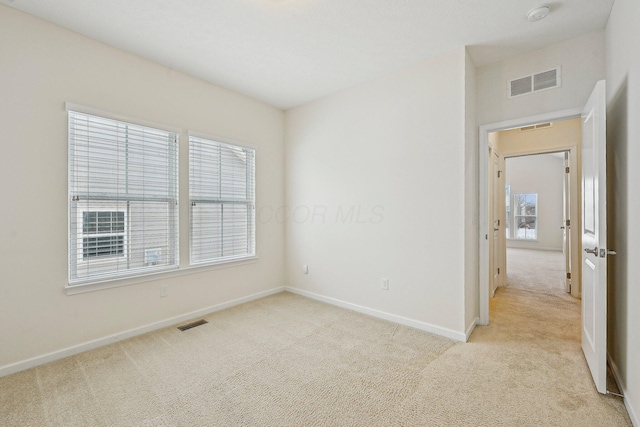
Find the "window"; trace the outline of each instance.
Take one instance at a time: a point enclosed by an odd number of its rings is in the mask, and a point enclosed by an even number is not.
[[[511,213],[510,201],[511,197],[510,190],[510,185],[506,185],[505,188],[505,196],[506,217],[505,215],[506,221],[506,228],[505,226],[506,237],[508,240],[511,236],[510,234],[511,226],[511,219],[510,221]]]
[[[178,138],[176,133],[69,110],[69,284],[73,286],[109,279],[143,274],[178,267],[178,213],[177,160]]]
[[[227,261],[255,256],[255,150],[248,148],[214,141],[208,139],[191,136],[189,140],[190,158],[190,179],[189,183],[190,203],[190,256],[191,264],[209,263]]]
[[[515,239],[532,240],[537,239],[537,206],[538,198],[537,194],[514,194],[514,215],[515,235]]]
[[[95,257],[116,256],[124,256],[125,223],[124,218],[125,211],[84,211],[82,224],[83,242],[83,259]]]

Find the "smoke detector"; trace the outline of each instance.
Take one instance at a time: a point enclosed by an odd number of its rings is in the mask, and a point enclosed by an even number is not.
[[[550,10],[550,6],[546,5],[542,5],[537,7],[530,10],[527,14],[527,19],[529,22],[533,22],[538,21],[544,18],[549,14]]]

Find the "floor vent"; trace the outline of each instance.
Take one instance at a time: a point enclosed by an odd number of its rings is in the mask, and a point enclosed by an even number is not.
[[[545,90],[556,88],[561,86],[561,67],[556,67],[556,68],[515,79],[509,80],[507,86],[508,98],[512,98]]]
[[[192,328],[208,323],[206,320],[202,319],[201,320],[195,321],[191,323],[181,326],[178,327],[179,330],[184,331],[185,331]]]

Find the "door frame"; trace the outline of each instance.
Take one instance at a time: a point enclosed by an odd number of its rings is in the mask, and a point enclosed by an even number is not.
[[[509,120],[480,126],[479,131],[479,231],[478,239],[479,251],[479,325],[489,325],[490,276],[489,259],[489,242],[488,238],[490,234],[489,203],[489,184],[488,173],[489,133],[542,123],[557,121],[581,117],[582,108],[575,108]]]
[[[488,184],[491,188],[489,199],[492,200],[492,204],[489,208],[489,215],[491,215],[492,226],[489,230],[489,249],[493,255],[489,257],[489,264],[490,274],[489,281],[490,297],[493,297],[497,288],[503,284],[503,278],[506,274],[506,267],[503,263],[500,254],[506,249],[501,246],[505,244],[504,233],[504,224],[506,223],[503,219],[504,205],[501,203],[504,198],[504,190],[500,191],[500,181],[501,174],[504,178],[504,159],[498,151],[493,147],[489,147],[489,155],[493,155],[492,161],[488,166],[491,172],[491,176]]]
[[[562,226],[563,234],[563,253],[565,257],[565,270],[568,274],[565,278],[565,291],[570,294],[572,282],[571,276],[573,268],[579,268],[572,265],[572,250],[574,249],[571,243],[573,239],[570,218],[571,220],[571,212],[574,208],[571,201],[572,194],[571,187],[571,179],[570,174],[565,173],[563,185],[563,222]],[[564,160],[563,164],[565,168],[570,167],[577,167],[577,165],[572,165],[570,152],[564,152]],[[567,225],[568,220],[570,225]]]

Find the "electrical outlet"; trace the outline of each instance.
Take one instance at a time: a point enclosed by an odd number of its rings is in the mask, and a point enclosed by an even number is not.
[[[389,290],[389,279],[387,278],[382,278],[381,281],[381,286],[383,290]]]
[[[161,284],[160,289],[160,297],[167,297],[168,295],[168,284]]]
[[[303,265],[302,268],[304,274],[308,274],[308,265]]]

